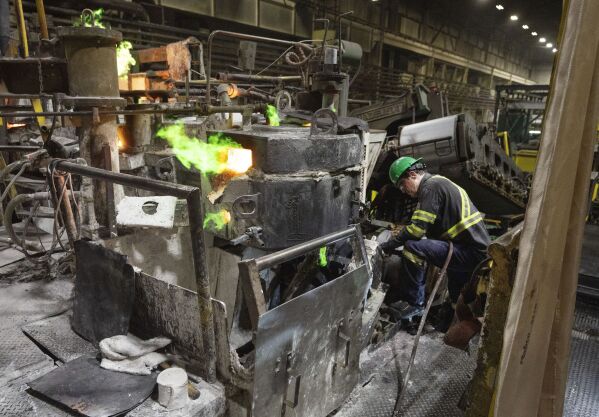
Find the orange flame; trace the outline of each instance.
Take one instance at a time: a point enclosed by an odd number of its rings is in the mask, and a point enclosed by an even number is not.
[[[7,123],[7,129],[11,129],[16,128],[25,127],[27,126],[26,123]]]

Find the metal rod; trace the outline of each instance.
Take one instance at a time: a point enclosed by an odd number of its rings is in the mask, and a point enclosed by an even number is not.
[[[190,229],[192,248],[192,260],[195,274],[201,326],[200,330],[202,336],[204,352],[207,360],[206,371],[206,379],[210,382],[216,381],[216,345],[214,327],[214,317],[210,292],[210,282],[206,264],[206,255],[203,228],[203,220],[204,216],[200,188],[150,179],[127,174],[118,173],[81,165],[63,160],[54,159],[51,163],[55,163],[58,170],[73,173],[126,186],[134,187],[150,191],[186,199]]]
[[[225,37],[235,38],[245,40],[259,41],[269,43],[273,43],[288,46],[296,46],[303,48],[312,49],[309,46],[298,42],[265,37],[232,32],[219,30],[217,30],[210,33],[207,43],[208,52],[208,58],[206,74],[207,79],[206,86],[207,92],[206,97],[206,101],[209,106],[210,102],[211,69],[212,63],[211,57],[212,51],[212,43],[214,38],[219,35]]]
[[[116,115],[161,114],[192,114],[215,113],[219,113],[242,112],[247,110],[251,107],[255,111],[263,111],[265,106],[260,104],[249,105],[195,107],[191,108],[162,108],[150,109],[128,110],[100,110],[95,114],[104,115]],[[36,112],[27,111],[29,112],[22,112],[4,113],[0,112],[0,117],[6,118],[15,117],[60,116],[72,117],[81,116],[94,116],[94,111],[80,111],[58,112],[54,111]]]
[[[41,149],[41,147],[35,146],[31,146],[11,145],[0,145],[0,152],[33,152],[37,151]]]
[[[352,226],[347,229],[329,234],[277,252],[272,254],[266,255],[255,260],[258,269],[261,270],[280,263],[296,258],[316,249],[334,242],[357,234],[357,230],[356,226]]]
[[[49,35],[48,30],[45,9],[43,0],[35,0],[37,12],[39,20],[41,34],[41,38],[46,40],[49,39]]]
[[[15,0],[15,10],[18,23],[19,30],[21,42],[23,46],[24,57],[29,57],[29,50],[27,34],[25,24],[22,0]]]
[[[218,73],[217,80],[222,81],[253,81],[270,82],[293,81],[299,81],[303,80],[301,76],[268,76],[258,75],[230,73]]]
[[[172,108],[166,109],[151,109],[129,110],[101,110],[96,113],[100,115],[117,115],[121,114],[126,115],[147,114],[184,113],[199,113],[197,108],[180,109]],[[0,113],[0,117],[25,117],[48,116],[65,116],[69,117],[80,116],[92,116],[94,115],[93,111],[89,111],[48,111],[36,113],[37,112],[28,112]]]
[[[108,181],[106,188],[107,210],[107,216],[109,233],[111,238],[118,236],[116,222],[116,211],[115,202],[114,187],[112,183]],[[110,145],[106,143],[103,147],[104,164],[104,168],[109,171],[113,171]]]
[[[71,247],[74,248],[74,243],[77,238],[77,228],[71,204],[71,194],[70,189],[66,188],[64,176],[60,175],[55,178],[51,178],[51,181],[56,181],[56,189],[58,194],[56,196],[56,203],[61,200],[60,196],[64,189],[64,194],[61,203],[61,207],[57,207],[57,209],[62,211],[64,224]]]

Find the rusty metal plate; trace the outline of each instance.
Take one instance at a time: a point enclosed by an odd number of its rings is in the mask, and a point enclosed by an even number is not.
[[[132,409],[137,406],[150,396],[156,383],[157,373],[145,376],[134,375],[102,369],[95,357],[81,357],[66,364],[29,383],[32,390],[51,400],[64,405],[83,415],[93,417],[107,417],[116,415]]]
[[[324,417],[338,407],[347,397],[357,382],[359,375],[359,356],[361,348],[361,331],[363,298],[370,278],[364,264],[359,268],[263,314],[259,319],[256,337],[256,355],[252,415],[265,416]]]

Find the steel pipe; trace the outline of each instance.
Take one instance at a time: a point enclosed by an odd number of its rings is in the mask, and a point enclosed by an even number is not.
[[[210,292],[210,284],[208,272],[206,266],[206,254],[203,230],[203,207],[201,203],[201,192],[200,188],[154,180],[77,164],[63,160],[54,159],[50,162],[59,170],[113,183],[173,196],[179,198],[186,199],[189,220],[192,248],[192,257],[197,287],[198,304],[200,313],[201,330],[204,352],[207,358],[206,375],[207,381],[212,382],[216,381],[216,345],[214,327],[214,317]]]
[[[290,248],[286,249],[255,259],[256,265],[258,270],[262,270],[289,260],[296,258],[321,247],[329,244],[358,234],[357,226],[352,226],[347,229],[332,233],[297,245]]]

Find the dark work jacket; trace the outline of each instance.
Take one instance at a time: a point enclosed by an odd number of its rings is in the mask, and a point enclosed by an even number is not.
[[[433,175],[426,173],[422,179],[418,191],[418,205],[412,216],[409,224],[390,242],[386,245],[385,249],[391,249],[402,245],[409,240],[418,240],[426,236],[430,239],[443,240],[450,240],[456,243],[466,245],[485,252],[490,242],[489,235],[484,225],[483,216],[477,209],[463,189],[447,178],[437,175]]]

